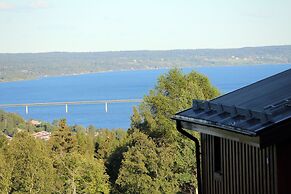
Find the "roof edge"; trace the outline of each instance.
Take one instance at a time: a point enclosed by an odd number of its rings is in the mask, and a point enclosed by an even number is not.
[[[183,120],[180,119],[182,118],[173,117],[175,118],[171,118],[177,121],[175,122],[180,122],[181,127],[185,129],[192,130],[196,131],[203,134],[214,136],[231,140],[238,142],[242,142],[259,148],[260,146],[261,148],[261,137],[259,136],[252,136],[243,134],[228,130],[222,130],[219,128],[211,126],[198,124],[196,123]]]
[[[183,116],[177,115],[177,114],[172,117],[173,120],[183,121],[196,124],[203,126],[212,127],[216,128],[233,132],[244,135],[251,136],[257,136],[258,134],[254,132],[246,131],[240,128],[236,127],[234,127],[226,125],[222,125],[218,123],[213,123],[213,122],[201,119],[191,118]]]

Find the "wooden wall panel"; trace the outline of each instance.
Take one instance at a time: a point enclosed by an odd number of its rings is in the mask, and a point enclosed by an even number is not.
[[[202,161],[202,180],[203,194],[277,194],[276,154],[276,147],[275,145],[262,149],[238,142],[222,138],[220,142],[222,163],[222,170],[219,174],[214,171],[214,164],[215,160],[214,156],[214,137],[210,135],[202,134],[201,137]]]

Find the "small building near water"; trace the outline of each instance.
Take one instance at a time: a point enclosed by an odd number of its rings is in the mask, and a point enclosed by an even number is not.
[[[41,139],[46,141],[50,139],[51,135],[51,132],[44,131],[40,131],[40,132],[33,133],[32,135],[36,138]]]
[[[196,138],[198,188],[200,194],[291,194],[291,69],[272,76],[214,99],[209,101],[193,100],[193,107],[178,113],[174,117],[177,124],[177,128],[180,132],[195,141],[195,138],[186,130],[193,130],[199,132],[201,135],[200,143]],[[200,152],[201,154],[201,166],[200,163]]]
[[[41,122],[37,120],[29,120],[28,123],[34,126],[37,126],[41,125]]]

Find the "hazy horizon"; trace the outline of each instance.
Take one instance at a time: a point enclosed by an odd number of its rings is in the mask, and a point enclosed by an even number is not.
[[[109,50],[91,51],[65,51],[57,50],[53,51],[27,52],[0,52],[0,54],[32,54],[51,53],[94,53],[119,52],[130,52],[149,51],[166,51],[185,50],[217,50],[238,49],[251,48],[270,47],[278,47],[291,46],[291,44],[287,44],[283,45],[283,44],[281,45],[271,45],[253,46],[236,47],[230,48],[191,48],[185,49],[181,48],[175,49],[176,48],[170,49],[162,49],[158,50],[152,49],[148,49],[130,50]]]

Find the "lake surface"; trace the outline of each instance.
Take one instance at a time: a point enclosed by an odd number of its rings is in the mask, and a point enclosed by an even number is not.
[[[0,83],[0,104],[21,103],[49,102],[72,101],[102,100],[115,99],[141,99],[144,95],[148,94],[150,89],[153,89],[159,76],[167,72],[167,68],[157,70],[126,71],[89,74],[84,75],[44,78],[36,80],[11,82],[7,83]],[[67,118],[69,125],[77,124],[85,126],[92,124],[98,128],[128,128],[130,125],[130,116],[132,112],[132,107],[138,105],[138,103],[123,103],[119,104],[109,104],[107,114],[103,105],[69,105],[69,113],[65,113],[65,106],[29,107],[29,114],[25,114],[25,107],[9,108],[5,108],[6,111],[18,113],[26,119],[32,118],[51,122],[56,119]],[[208,67],[186,68],[182,69],[186,73],[195,70],[209,77],[213,85],[217,87],[223,94],[234,90],[269,76],[291,68],[291,64],[287,65],[267,65],[245,66],[230,66]]]

